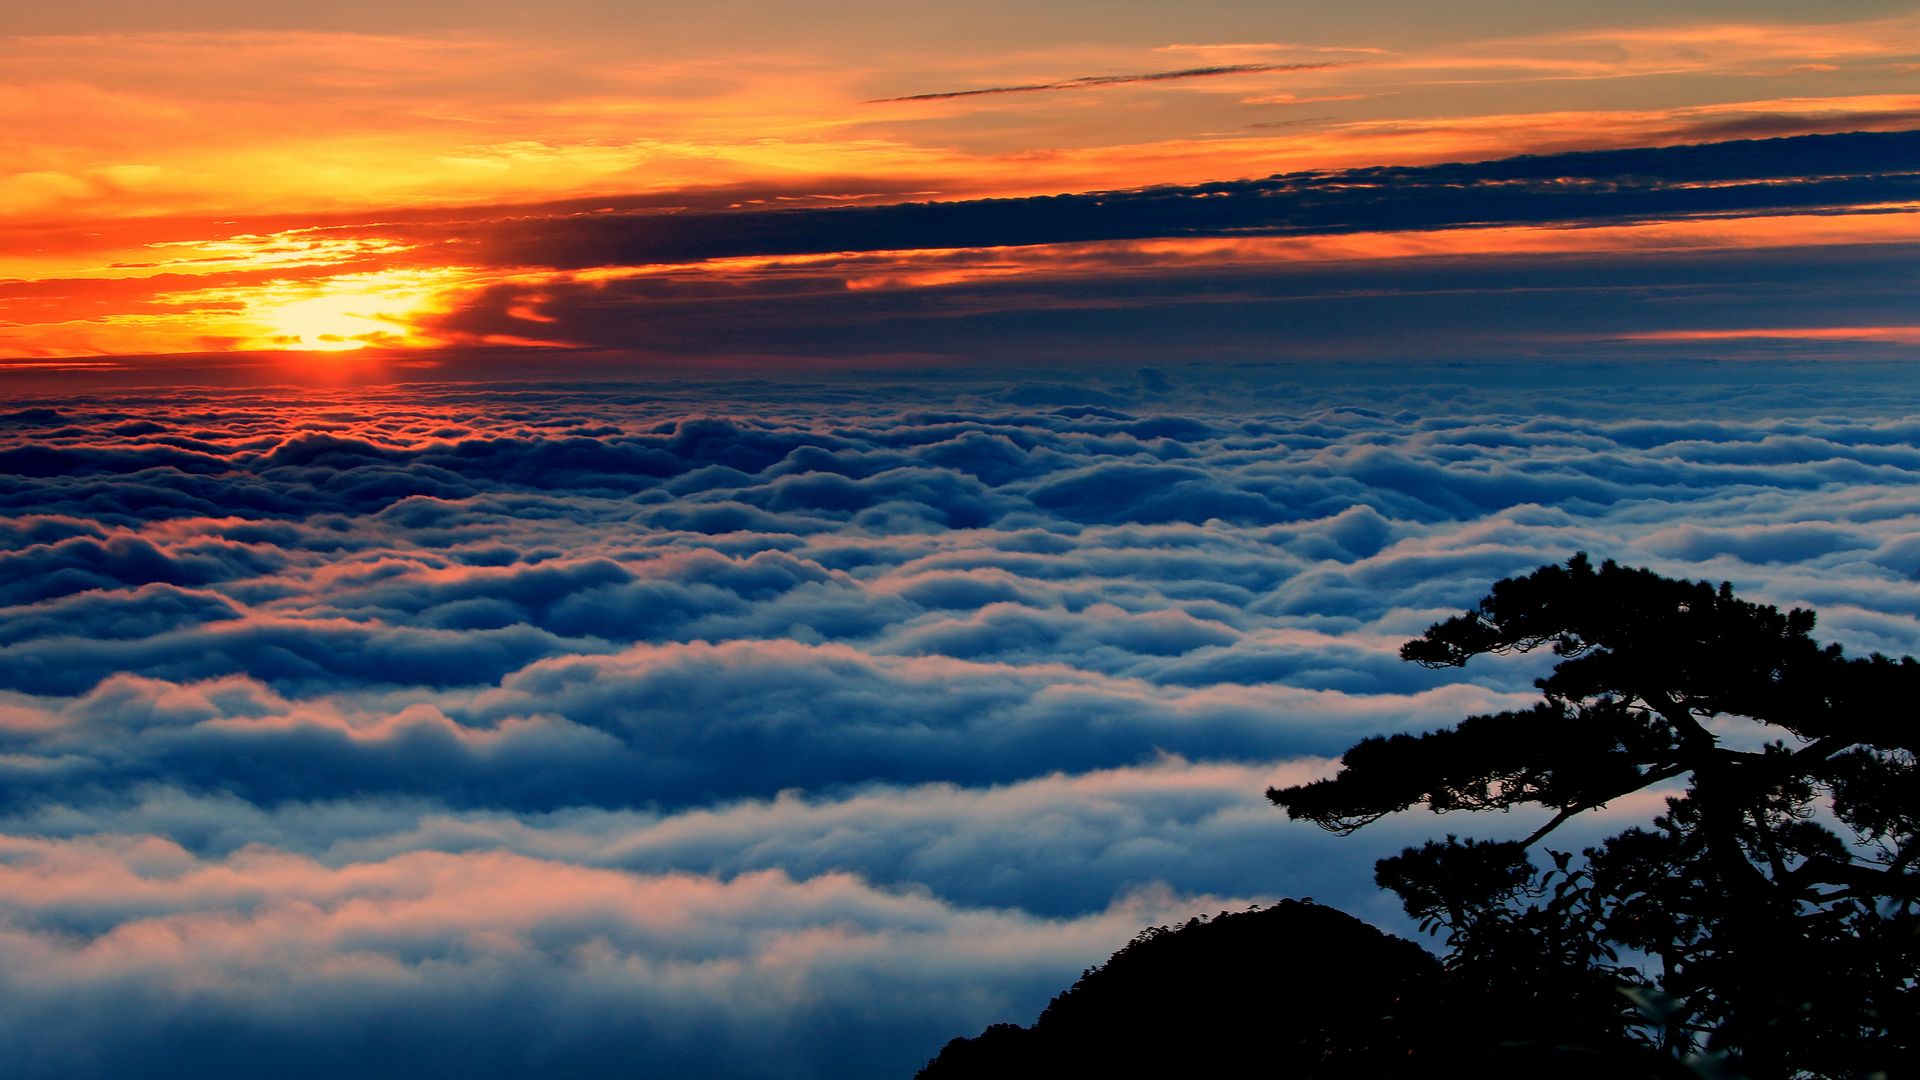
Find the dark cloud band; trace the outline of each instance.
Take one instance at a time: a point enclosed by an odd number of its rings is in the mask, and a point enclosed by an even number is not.
[[[990,247],[1158,238],[1263,235],[1296,236],[1507,225],[1598,224],[1733,214],[1878,207],[1920,199],[1920,131],[1842,134],[1509,158],[1487,162],[1294,173],[1259,179],[1032,198],[777,210],[543,215],[449,227],[508,265],[571,269],[681,262],[742,256]],[[416,239],[433,241],[432,228]]]
[[[1011,85],[953,91],[933,92],[869,100],[867,104],[961,99],[971,97],[1096,88],[1117,85],[1174,81],[1230,75],[1318,69],[1346,66],[1353,62],[1318,62],[1309,63],[1220,65],[1144,73],[1077,77],[1053,82]]]

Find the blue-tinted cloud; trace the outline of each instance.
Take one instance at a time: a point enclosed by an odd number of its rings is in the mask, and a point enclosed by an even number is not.
[[[1259,796],[1275,778],[1310,778],[1360,733],[1418,729],[1529,700],[1548,657],[1517,657],[1436,673],[1397,661],[1398,643],[1477,599],[1493,580],[1584,550],[1821,611],[1819,633],[1857,651],[1920,652],[1920,387],[1906,368],[1693,366],[1250,368],[1158,368],[620,385],[401,388],[23,400],[0,426],[0,707],[0,1049],[30,1077],[220,1070],[276,1054],[319,1076],[429,1061],[476,1075],[616,1075],[644,1068],[738,1076],[901,1075],[957,1034],[997,1020],[1028,1021],[1050,994],[1148,922],[1285,895],[1314,895],[1387,923],[1399,917],[1370,885],[1369,860],[1434,829],[1419,816],[1346,841],[1284,821]],[[1524,820],[1443,823],[1503,835]]]

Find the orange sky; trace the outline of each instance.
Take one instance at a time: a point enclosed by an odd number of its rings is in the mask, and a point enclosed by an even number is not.
[[[531,25],[492,11],[458,26],[359,11],[359,28],[219,13],[215,4],[173,25],[125,10],[119,23],[42,14],[0,49],[0,358],[449,344],[431,324],[480,290],[544,273],[544,268],[462,260],[453,241],[422,251],[382,223],[464,215],[459,209],[603,199],[661,207],[796,206],[1022,196],[1258,177],[1285,171],[1490,159],[1517,154],[1827,132],[1920,128],[1920,12],[1870,3],[1827,8],[1827,21],[1789,20],[1707,3],[1688,21],[1627,5],[1612,19],[1549,21],[1492,3],[1432,26],[1319,16],[1312,24],[1220,3],[1177,17],[1124,8],[1110,20],[1032,23],[1025,39],[945,21],[852,34],[774,24],[699,22],[597,33],[589,20]],[[1646,241],[1740,246],[1831,242],[1818,224],[1753,217],[1689,229],[1413,240],[1401,235],[1260,248],[1262,259],[1402,257],[1426,247],[1492,252],[1511,242],[1576,249]],[[1067,272],[1053,251],[1009,253],[1001,268],[956,270],[947,255],[887,251],[890,271],[853,274],[848,287],[934,287],[954,274]],[[1904,216],[1841,228],[1854,244],[1913,240]],[[1193,250],[1134,245],[1127,250],[1191,262]],[[738,262],[688,272],[745,274]]]

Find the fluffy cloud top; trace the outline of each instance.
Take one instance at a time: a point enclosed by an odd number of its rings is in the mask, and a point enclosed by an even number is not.
[[[0,424],[0,1050],[24,1077],[249,1073],[261,1059],[294,1076],[409,1069],[477,1075],[624,1075],[638,1068],[721,1076],[904,1075],[954,1034],[1033,1015],[1051,993],[1151,921],[1305,893],[1390,924],[1365,865],[1431,827],[1417,818],[1347,841],[1286,824],[1259,796],[1268,784],[1313,776],[1361,733],[1423,728],[1530,699],[1539,657],[1438,674],[1398,662],[1396,646],[1508,575],[1583,550],[1821,610],[1820,633],[1856,651],[1920,652],[1920,432],[1910,375],[1892,368],[1621,368],[1558,371],[1380,368],[1360,387],[1348,372],[1155,369],[1121,379],[1058,376],[1015,385],[965,378],[483,389],[454,385],[237,397],[202,391],[20,403]]]

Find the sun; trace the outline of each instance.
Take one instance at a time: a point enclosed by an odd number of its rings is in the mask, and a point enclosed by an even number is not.
[[[317,281],[273,283],[245,297],[246,323],[257,328],[243,347],[266,350],[315,351],[337,352],[373,347],[390,348],[424,347],[440,343],[421,326],[426,316],[440,309],[449,282],[431,271],[388,271],[335,276]]]
[[[391,316],[370,313],[378,310],[367,303],[375,298],[360,296],[323,296],[285,304],[263,314],[275,331],[271,338],[279,347],[319,351],[346,351],[375,345],[396,343],[393,339],[403,337],[406,326],[397,324]]]

